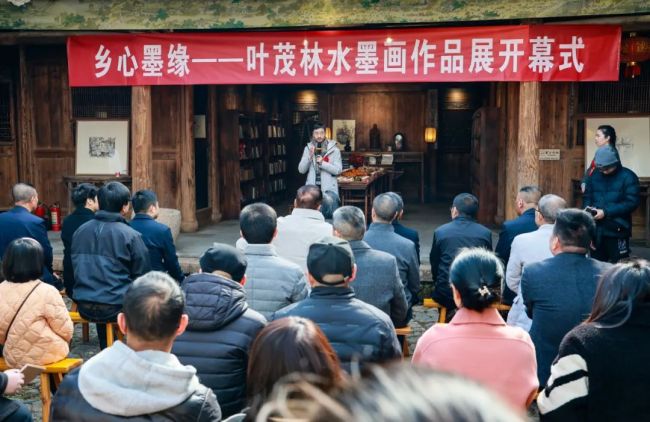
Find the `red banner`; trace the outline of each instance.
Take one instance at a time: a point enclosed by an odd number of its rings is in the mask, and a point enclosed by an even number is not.
[[[392,82],[483,81],[601,81],[618,79],[621,30],[619,26],[603,25],[521,25],[508,26],[321,31],[215,33],[150,33],[69,37],[67,44],[70,86],[226,84],[359,83]]]

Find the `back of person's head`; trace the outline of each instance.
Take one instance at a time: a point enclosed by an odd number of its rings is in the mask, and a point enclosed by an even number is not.
[[[552,194],[547,194],[540,198],[539,203],[539,211],[543,218],[546,223],[550,224],[554,224],[557,218],[558,213],[562,210],[566,208],[566,201],[562,198],[556,195]]]
[[[493,252],[480,248],[462,249],[452,263],[450,269],[449,279],[460,295],[463,307],[477,311],[481,311],[500,301],[502,283],[504,275],[502,264]]]
[[[575,247],[588,249],[596,231],[596,226],[593,217],[585,211],[571,208],[569,209],[561,210],[557,215],[553,231],[553,235],[557,237],[561,246],[566,247]]]
[[[267,244],[272,242],[277,226],[277,215],[274,209],[265,203],[254,203],[245,207],[240,213],[240,228],[243,238],[250,244]]]
[[[84,207],[86,204],[88,199],[95,200],[97,197],[98,189],[95,185],[88,183],[81,183],[75,187],[71,195],[72,201],[76,208]]]
[[[438,372],[428,368],[415,366],[405,363],[384,366],[373,366],[368,376],[343,389],[331,399],[323,394],[315,395],[314,400],[319,408],[308,420],[312,422],[378,422],[414,422],[437,421],[472,422],[523,422],[523,418],[519,416],[500,398],[478,384],[454,375]]]
[[[353,206],[343,206],[336,210],[334,213],[332,222],[334,230],[336,230],[341,238],[349,241],[356,240],[362,240],[365,234],[366,228],[366,222],[364,214],[362,210]]]
[[[539,187],[530,185],[531,186],[525,186],[519,189],[518,195],[518,199],[520,199],[526,204],[532,204],[537,205],[542,195],[541,189]]]
[[[12,196],[15,203],[23,203],[30,202],[33,198],[37,196],[37,192],[35,188],[31,184],[25,183],[16,183],[12,188]]]
[[[244,278],[247,266],[247,259],[244,253],[240,250],[230,245],[219,243],[214,243],[213,246],[203,253],[199,260],[200,268],[203,273],[215,273],[220,274],[237,282],[239,282]]]
[[[383,222],[388,223],[392,222],[397,215],[399,207],[399,203],[392,194],[384,193],[377,196],[373,201],[373,208],[374,214],[379,220]]]
[[[637,259],[628,262],[617,264],[604,273],[599,282],[595,296],[591,314],[587,321],[596,323],[600,326],[609,328],[618,327],[626,323],[637,306],[641,304],[650,302],[650,264],[645,260]]]
[[[119,182],[109,182],[100,188],[97,195],[98,197],[100,211],[101,210],[108,212],[118,213],[122,210],[124,206],[129,204],[130,198],[130,191],[126,186]]]
[[[616,148],[617,135],[615,130],[612,126],[608,125],[601,125],[596,129],[601,131],[604,137],[609,137],[609,138],[608,142],[611,147]]]
[[[139,190],[133,194],[133,196],[131,199],[132,206],[135,213],[146,213],[152,205],[155,206],[158,202],[156,194],[151,190]]]
[[[468,217],[474,219],[476,218],[478,212],[479,206],[479,202],[476,196],[468,193],[461,193],[455,197],[451,205],[456,209],[460,216]]]
[[[313,185],[304,185],[298,189],[295,200],[295,204],[294,204],[296,208],[311,209],[316,210],[320,207],[323,199],[322,191],[319,186]]]
[[[399,213],[404,210],[404,202],[402,196],[395,192],[387,192],[387,194],[393,197],[397,202],[397,213]]]
[[[339,206],[339,200],[338,196],[334,193],[330,191],[324,191],[320,211],[323,216],[325,220],[330,220],[333,218],[333,214]]]
[[[341,369],[338,357],[321,329],[310,320],[299,317],[286,317],[271,322],[259,332],[250,349],[247,376],[247,395],[249,404],[251,408],[250,416],[254,417],[271,393],[275,384],[283,378],[305,378],[317,385],[325,391],[330,392],[334,389],[340,387],[344,379],[344,375]]]
[[[324,238],[310,245],[307,260],[307,267],[310,276],[320,284],[331,286],[338,286],[345,285],[351,278],[354,274],[354,269],[355,263],[354,256],[348,241],[343,239],[332,236],[325,236]]]
[[[43,249],[39,242],[31,238],[24,237],[12,241],[6,249],[2,261],[2,272],[6,280],[17,283],[22,283],[38,279],[42,276],[44,264],[44,254]]]
[[[122,310],[126,324],[128,336],[133,336],[145,341],[152,342],[168,340],[173,338],[180,324],[183,313],[185,302],[183,294],[179,286],[167,273],[152,271],[136,279],[129,287],[124,296]]]

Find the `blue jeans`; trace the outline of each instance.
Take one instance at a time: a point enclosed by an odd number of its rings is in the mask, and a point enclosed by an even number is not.
[[[4,397],[0,397],[0,421],[5,422],[32,422],[33,420],[31,413],[26,406],[18,401],[8,399]]]

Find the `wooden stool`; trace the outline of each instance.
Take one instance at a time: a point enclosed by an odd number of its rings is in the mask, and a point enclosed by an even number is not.
[[[89,324],[85,322],[82,323],[82,339],[84,343],[88,343],[89,341]],[[70,312],[77,312],[77,306],[76,302],[72,301]],[[62,290],[60,293],[62,297],[68,297],[66,291]]]
[[[439,314],[438,323],[445,323],[447,313],[447,309],[443,306],[438,303],[431,298],[425,298],[423,304],[424,307],[429,308],[435,308],[439,310]]]
[[[123,336],[119,329],[115,331],[115,323],[93,322],[99,324],[106,324],[106,343],[108,348],[113,345],[116,335],[119,340],[123,340]],[[78,312],[74,312],[70,311],[69,314],[72,320],[73,324],[79,323],[82,324],[88,324],[94,321],[89,321],[82,318]]]
[[[40,395],[42,403],[42,422],[49,422],[50,418],[50,410],[52,398],[50,382],[53,382],[55,387],[58,387],[64,376],[66,374],[83,363],[83,359],[67,358],[62,360],[45,366],[45,371],[40,376]],[[0,371],[4,371],[10,369],[3,358],[0,358]]]
[[[405,326],[407,327],[403,327],[397,328],[395,329],[396,333],[396,335],[405,337],[402,350],[402,354],[403,358],[406,358],[410,356],[409,344],[408,343],[407,336],[411,334],[412,334],[412,330],[410,326]]]

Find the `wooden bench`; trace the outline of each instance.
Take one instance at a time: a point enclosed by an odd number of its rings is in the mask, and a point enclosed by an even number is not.
[[[112,346],[116,337],[121,340],[123,340],[123,336],[119,329],[115,329],[115,323],[106,323],[89,321],[80,316],[81,315],[77,312],[70,311],[69,314],[73,324],[90,324],[88,323],[105,324],[106,326],[106,343],[107,347]]]
[[[411,334],[412,334],[412,330],[410,326],[405,326],[407,327],[403,327],[397,328],[395,329],[397,336],[404,336],[404,341],[402,349],[402,354],[403,358],[406,358],[410,356],[410,351],[407,336]]]
[[[84,343],[88,343],[89,341],[89,323],[85,322],[81,322],[82,328],[82,339]],[[73,301],[72,302],[70,312],[77,312],[77,303]],[[68,297],[66,291],[63,290],[59,292],[63,298]]]
[[[447,313],[447,309],[443,306],[435,301],[431,298],[425,298],[424,301],[423,306],[427,308],[435,308],[439,310],[439,314],[438,323],[445,323]],[[511,308],[511,306],[500,303],[494,306],[498,311],[509,311]]]
[[[50,411],[52,398],[51,391],[51,381],[57,388],[63,379],[64,375],[68,373],[73,369],[80,366],[83,362],[83,359],[71,358],[67,358],[62,360],[45,366],[45,371],[40,376],[40,394],[42,405],[42,422],[49,422],[50,418]],[[4,371],[11,368],[7,365],[4,359],[0,357],[0,371]]]

